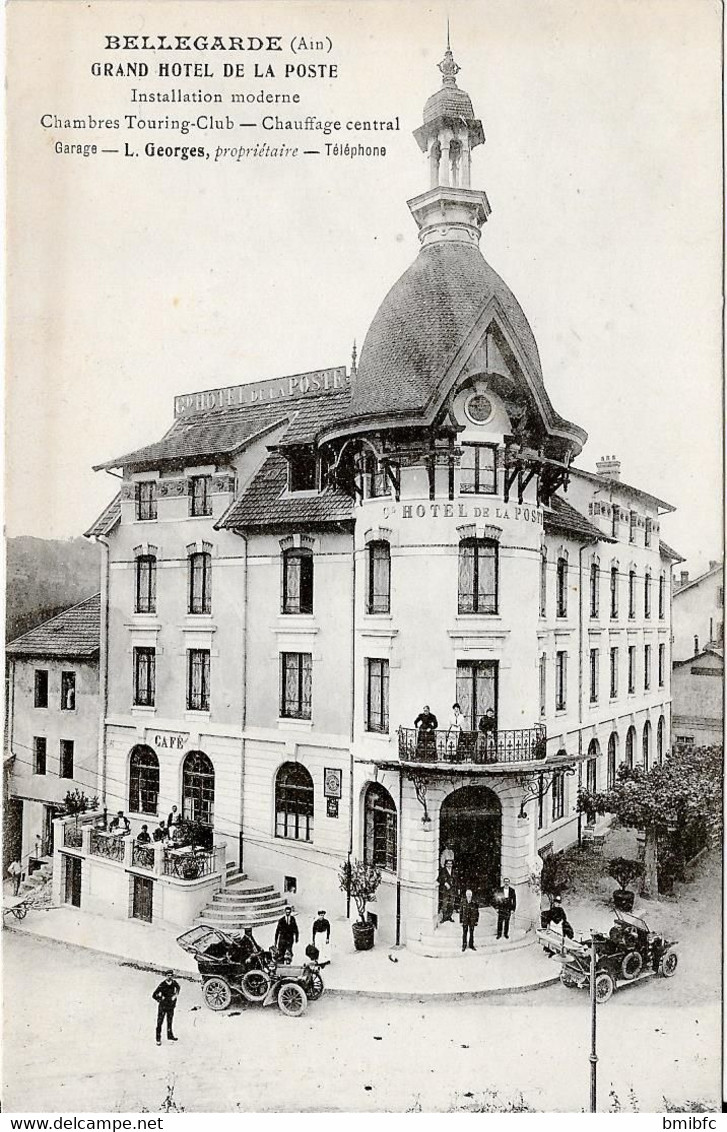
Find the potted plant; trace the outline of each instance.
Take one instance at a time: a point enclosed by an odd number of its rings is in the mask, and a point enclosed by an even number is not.
[[[567,888],[570,880],[566,863],[560,853],[544,856],[537,882],[541,895],[541,926],[546,928],[548,920],[548,912],[553,906],[555,898],[560,897]],[[548,908],[544,907],[543,897],[547,898]]]
[[[609,860],[608,874],[619,883],[619,888],[613,892],[613,902],[616,909],[625,912],[632,912],[636,893],[629,887],[643,874],[644,866],[640,861],[622,857],[617,857]]]
[[[375,895],[382,878],[380,868],[367,864],[359,859],[344,861],[339,870],[339,882],[341,890],[349,894],[355,902],[359,916],[357,921],[352,922],[352,928],[355,950],[370,950],[374,944],[374,925],[366,920],[366,904],[375,900]]]

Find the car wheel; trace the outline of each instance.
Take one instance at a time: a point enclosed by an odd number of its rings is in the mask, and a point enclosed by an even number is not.
[[[308,1000],[305,992],[302,987],[294,983],[285,983],[279,988],[277,999],[280,1010],[285,1014],[289,1016],[301,1016],[307,1007]]]
[[[661,958],[659,965],[659,970],[662,976],[666,978],[670,978],[675,974],[678,964],[678,954],[673,950],[668,950]]]
[[[203,994],[206,1005],[212,1010],[217,1011],[223,1011],[229,1006],[232,1000],[232,991],[230,985],[221,977],[215,976],[205,981],[203,985]]]
[[[643,960],[641,955],[636,951],[630,951],[624,957],[621,964],[621,974],[625,980],[632,980],[636,978],[641,971],[643,966]]]
[[[595,981],[595,995],[597,1004],[603,1004],[609,1000],[613,993],[615,984],[611,975],[607,971],[596,972]]]
[[[251,970],[246,972],[241,981],[241,989],[245,998],[251,1002],[260,1002],[264,1000],[270,988],[271,983],[269,977],[266,972],[259,970]]]
[[[324,983],[322,977],[318,971],[310,971],[310,986],[307,993],[310,1000],[314,1001],[320,998],[324,991]]]

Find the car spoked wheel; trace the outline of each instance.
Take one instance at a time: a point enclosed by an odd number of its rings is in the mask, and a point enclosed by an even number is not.
[[[595,995],[597,1004],[602,1004],[608,1001],[613,994],[614,986],[614,981],[612,977],[608,972],[603,971],[597,973],[595,977]]]
[[[251,1002],[261,1002],[266,997],[271,985],[270,979],[266,972],[259,970],[252,970],[245,973],[241,981],[241,989],[246,999]]]
[[[223,979],[219,977],[212,977],[205,982],[203,986],[203,994],[206,1005],[212,1010],[217,1011],[223,1011],[230,1005],[232,998],[232,990],[228,983]]]
[[[665,953],[662,957],[659,964],[659,970],[662,976],[666,978],[670,978],[675,974],[678,964],[678,956],[675,951],[671,950]]]
[[[643,964],[642,956],[636,951],[630,951],[623,959],[621,965],[621,974],[625,980],[632,980],[636,978],[642,970]]]
[[[305,991],[298,985],[294,983],[285,983],[279,988],[277,1000],[280,1010],[285,1014],[289,1016],[298,1016],[302,1015],[306,1008],[308,1001]]]

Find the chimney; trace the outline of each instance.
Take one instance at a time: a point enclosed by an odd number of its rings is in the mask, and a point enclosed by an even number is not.
[[[615,456],[607,456],[596,462],[596,470],[598,475],[604,479],[618,482],[620,480],[621,464],[620,460],[617,460]]]
[[[687,584],[689,580],[689,572],[684,570],[680,571],[680,586],[683,586]]]

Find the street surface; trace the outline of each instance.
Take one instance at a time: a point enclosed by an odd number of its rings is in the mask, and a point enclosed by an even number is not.
[[[578,1111],[588,1107],[590,1022],[588,995],[558,985],[541,990],[468,1001],[404,1001],[324,997],[299,1019],[286,1018],[277,1008],[233,1007],[225,1014],[214,1014],[202,1004],[200,985],[183,980],[175,1028],[180,1042],[157,1047],[154,1040],[155,1006],[150,997],[161,976],[92,953],[4,932],[5,1023],[3,1111],[95,1112],[157,1110],[173,1083],[175,1102],[189,1112],[280,1111],[404,1111],[417,1105],[423,1111],[444,1111],[490,1088],[508,1101],[520,1094],[538,1111]],[[683,949],[680,969],[672,980],[655,979],[620,990],[598,1011],[599,1109],[608,1112],[612,1087],[627,1111],[629,1090],[633,1087],[641,1112],[663,1110],[663,1095],[673,1102],[696,1101],[719,1104],[719,951],[710,932],[692,957]]]

